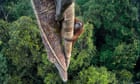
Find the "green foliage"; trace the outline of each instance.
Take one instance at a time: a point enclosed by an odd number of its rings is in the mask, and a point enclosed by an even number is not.
[[[20,77],[16,75],[12,75],[14,76],[10,77],[9,81],[8,79],[8,84],[23,84],[23,83]]]
[[[70,70],[78,70],[78,68],[82,68],[83,66],[86,67],[90,66],[92,59],[95,58],[96,54],[96,48],[93,43],[93,38],[92,40],[93,36],[93,31],[89,31],[92,30],[93,30],[93,28],[92,24],[86,23],[88,24],[85,24],[84,28],[84,32],[82,36],[80,38],[75,44],[74,48],[73,49],[71,61]]]
[[[24,0],[3,0],[1,1],[0,2],[0,19],[5,19],[3,20],[10,21],[17,20],[17,19],[21,17],[19,16],[28,16],[32,17],[33,16],[34,18],[32,8],[31,9],[31,4],[29,2],[31,1],[27,0],[22,1]]]
[[[44,80],[44,83],[47,84],[62,84],[62,81],[60,81],[61,79],[57,76],[58,74],[49,73],[49,75],[48,73]]]
[[[8,58],[14,59],[12,60],[14,65],[20,65],[18,66],[23,67],[27,65],[29,66],[33,64],[32,63],[36,62],[37,59],[38,61],[40,57],[40,53],[38,52],[41,48],[42,47],[38,45],[40,40],[41,39],[37,38],[39,36],[39,32],[34,23],[30,18],[26,17],[21,17],[20,19],[12,23],[11,27],[10,25],[10,30],[12,30],[8,33],[10,34],[10,39],[8,43],[9,45],[9,49],[8,47],[6,55],[10,57]]]
[[[28,17],[24,17],[26,16],[22,17],[18,20],[10,24],[9,28],[7,29],[9,30],[8,32],[9,36],[10,34],[8,42],[5,44],[9,46],[5,46],[2,50],[2,54],[3,52],[6,57],[7,57],[10,63],[9,68],[9,72],[11,75],[11,77],[8,82],[11,84],[15,84],[16,81],[14,80],[18,80],[26,84],[29,83],[29,84],[33,84],[39,81],[37,79],[36,77],[38,77],[37,74],[37,64],[41,62],[41,52],[42,48],[40,36],[39,32],[36,25],[34,21]],[[15,79],[12,79],[13,78]],[[24,81],[25,80],[27,81]]]
[[[114,53],[115,57],[114,55],[115,59],[119,59],[115,61],[116,65],[115,63],[117,69],[118,67],[120,69],[121,68],[122,69],[123,68],[132,70],[134,67],[136,60],[137,58],[138,60],[137,52],[135,51],[137,51],[134,46],[135,45],[131,44],[127,45],[122,43],[123,44],[118,45],[115,50]]]
[[[5,84],[6,84],[8,79],[9,79],[8,69],[7,62],[6,58],[0,53],[0,83]]]
[[[125,84],[132,83],[132,80],[133,76],[131,72],[124,69],[124,70],[117,71],[116,73],[117,79],[118,77],[119,84]]]
[[[8,26],[9,28],[9,23],[6,22],[2,20],[0,20],[0,50],[1,52],[2,48],[6,47],[8,45],[6,44],[10,37],[9,36],[9,31]]]
[[[92,67],[90,67],[87,69],[83,69],[79,74],[79,80],[77,80],[77,84],[107,84],[111,83],[112,84],[116,84],[117,82],[115,76],[116,75],[112,73],[107,71],[107,69],[103,67],[99,68],[97,68],[90,66]]]
[[[97,0],[92,0],[86,1],[78,0],[77,2],[80,6],[82,10],[80,14],[82,14],[84,18],[84,21],[87,22],[87,21],[93,24],[94,26],[94,31],[95,35],[94,40],[97,50],[97,56],[99,56],[99,57],[95,59],[99,60],[94,63],[101,66],[105,66],[110,70],[116,70],[124,69],[128,70],[133,71],[135,64],[140,54],[139,55],[140,50],[139,45],[140,42],[139,37],[139,30],[138,9],[136,6],[134,6],[130,0],[123,0],[125,1],[119,0],[105,0],[101,1]],[[127,80],[131,80],[131,77],[130,79]]]

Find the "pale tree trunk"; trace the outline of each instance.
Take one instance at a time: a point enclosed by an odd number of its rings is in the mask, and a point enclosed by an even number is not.
[[[38,22],[39,27],[41,32],[41,36],[44,44],[47,51],[48,58],[50,62],[54,63],[58,70],[61,77],[64,82],[68,81],[67,80],[67,70],[66,61],[63,50],[62,47],[63,49],[61,42],[61,37],[60,32],[56,32],[62,28],[59,28],[56,21],[55,20],[55,10],[56,12],[55,7],[54,0],[31,0],[34,11],[35,14]]]
[[[74,16],[75,18],[74,11],[75,11],[74,8],[74,2],[68,7],[70,8],[66,9],[66,11],[64,13],[64,19],[62,27],[62,32],[61,33],[63,34],[61,34],[64,40],[64,46],[64,50],[66,58],[66,63],[67,69],[69,67],[71,55],[72,47],[72,41],[65,40],[66,39],[72,39],[73,35],[74,25]]]

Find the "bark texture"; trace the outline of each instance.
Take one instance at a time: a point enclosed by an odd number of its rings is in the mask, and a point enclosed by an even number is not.
[[[41,36],[47,52],[48,58],[50,62],[54,63],[57,68],[62,79],[62,80],[66,82],[67,80],[67,69],[69,65],[70,61],[72,46],[72,42],[70,42],[62,39],[66,38],[71,39],[73,37],[74,19],[74,4],[71,5],[64,13],[64,21],[62,23],[62,28],[59,28],[59,26],[55,20],[55,13],[56,13],[54,0],[31,0],[31,1],[35,15],[36,15],[37,21],[41,32]],[[63,43],[65,44],[62,44]]]
[[[64,39],[72,39],[74,32],[73,34],[74,28],[74,17],[75,19],[74,10],[75,12],[74,7],[74,3],[72,3],[66,10],[64,13],[64,20],[62,26],[62,32],[61,33],[63,34],[61,34],[63,38]],[[67,69],[69,67],[71,54],[72,48],[72,42],[67,40],[64,40],[64,52],[66,57],[66,63]]]

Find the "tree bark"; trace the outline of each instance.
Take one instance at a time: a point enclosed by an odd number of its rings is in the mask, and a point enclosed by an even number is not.
[[[74,17],[75,19],[74,10],[75,12],[74,7],[74,1],[66,10],[64,13],[64,20],[62,26],[62,32],[61,33],[63,34],[61,34],[63,38],[64,42],[64,51],[66,58],[66,63],[67,69],[69,67],[71,55],[72,47],[72,41],[64,40],[67,39],[72,39],[74,32]]]
[[[56,13],[54,0],[31,0],[34,12],[36,16],[37,20],[39,26],[42,39],[44,44],[47,51],[48,58],[50,62],[54,63],[57,68],[62,79],[65,83],[67,80],[67,66],[69,65],[70,55],[71,57],[72,42],[70,42],[64,41],[64,53],[63,51],[63,47],[61,42],[62,38],[60,34],[62,33],[62,34],[62,36],[68,38],[72,38],[73,34],[74,18],[73,14],[74,15],[73,5],[68,8],[65,13],[65,18],[63,22],[63,28],[59,28],[59,26],[55,20],[55,15]],[[57,31],[61,29],[62,29],[62,32],[61,31],[59,33],[59,31]],[[68,11],[72,11],[70,15]],[[64,54],[65,51],[65,56]]]

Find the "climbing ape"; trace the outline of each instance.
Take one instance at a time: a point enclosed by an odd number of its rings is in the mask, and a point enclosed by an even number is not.
[[[82,26],[81,22],[76,22],[76,23],[75,25],[74,18],[75,20],[74,9],[74,0],[55,0],[56,10],[55,19],[59,25],[59,27],[61,31],[61,37],[63,40],[64,52],[66,60],[66,65],[68,69],[70,61],[70,60],[72,48],[73,43],[78,37],[81,33],[83,31],[81,27],[82,27]]]
[[[79,20],[76,18],[75,17],[74,27],[74,31],[73,38],[71,39],[66,39],[64,40],[71,41],[73,42],[73,46],[75,42],[78,38],[83,32],[84,31],[83,27],[83,23]]]
[[[64,11],[68,8],[70,4],[73,4],[71,3],[75,0],[55,0],[56,7],[56,11],[55,20],[58,21],[62,21],[64,19],[63,15]],[[74,43],[78,38],[83,31],[83,23],[79,20],[76,18],[75,17],[74,26],[74,35],[72,39],[65,38],[65,40],[70,41],[74,42],[73,43],[74,45]]]

